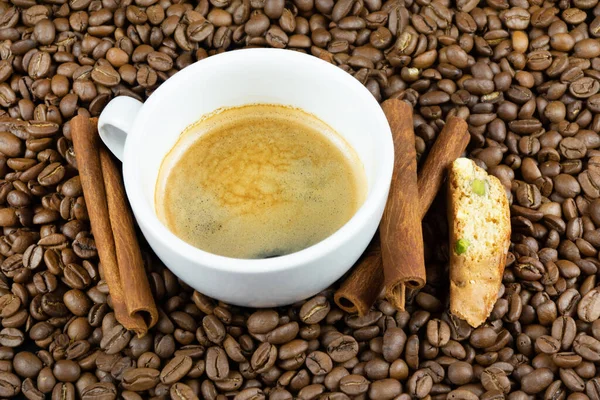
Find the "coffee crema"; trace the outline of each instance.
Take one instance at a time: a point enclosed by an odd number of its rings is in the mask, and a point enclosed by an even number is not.
[[[334,130],[315,116],[297,108],[268,104],[255,104],[220,110],[189,126],[163,161],[158,177],[155,200],[156,210],[160,220],[176,235],[193,246],[214,254],[237,258],[253,259],[274,257],[296,252],[322,241],[348,222],[365,200],[367,189],[364,168],[353,148]]]

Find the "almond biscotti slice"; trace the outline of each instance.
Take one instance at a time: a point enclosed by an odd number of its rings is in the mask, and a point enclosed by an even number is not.
[[[472,161],[466,158],[459,158],[452,164],[449,176],[448,213],[450,236],[450,309],[453,314],[465,320],[473,327],[480,326],[489,316],[498,297],[510,242],[511,229],[509,203],[503,186],[497,178],[489,175]]]

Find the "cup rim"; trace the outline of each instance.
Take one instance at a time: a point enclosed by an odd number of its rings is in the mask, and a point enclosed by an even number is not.
[[[322,258],[337,249],[359,233],[367,225],[370,220],[377,217],[377,210],[386,202],[394,164],[394,149],[391,130],[382,109],[369,91],[357,80],[348,73],[329,63],[316,57],[298,52],[281,49],[252,48],[221,53],[196,62],[173,75],[154,91],[141,108],[134,121],[126,141],[123,156],[123,171],[126,193],[139,225],[145,232],[149,231],[173,251],[190,263],[201,263],[205,267],[238,274],[252,274],[272,272],[297,268]],[[374,135],[382,136],[382,145],[377,147],[380,173],[375,176],[369,192],[362,205],[347,223],[331,235],[319,242],[305,249],[282,256],[264,259],[244,259],[222,256],[199,249],[179,238],[161,222],[143,194],[141,180],[135,179],[142,167],[136,162],[136,150],[144,141],[140,130],[141,122],[152,114],[161,95],[169,87],[185,85],[186,81],[202,75],[202,71],[212,69],[223,63],[242,63],[258,59],[262,62],[268,63],[275,59],[292,64],[302,64],[311,68],[325,70],[329,74],[334,74],[343,85],[350,85],[365,97],[365,101],[376,106],[374,114],[368,117],[382,121],[384,130],[374,130]]]

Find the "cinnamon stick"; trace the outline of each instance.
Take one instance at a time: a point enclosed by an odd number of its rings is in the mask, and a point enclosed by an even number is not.
[[[128,296],[125,295],[118,262],[117,250],[109,213],[109,207],[99,150],[101,146],[97,132],[97,119],[92,120],[83,116],[76,116],[71,121],[71,133],[79,172],[90,221],[105,279],[108,285],[116,318],[126,328],[134,331],[139,335],[145,334],[149,328],[148,324],[138,312],[130,312],[128,306],[132,299],[131,294],[146,290],[150,291],[148,282],[145,273],[127,282]],[[152,324],[156,322],[158,314],[153,299],[146,306],[153,309],[149,323]],[[114,229],[120,229],[123,220]],[[139,286],[136,290],[132,290],[133,286]],[[131,268],[128,264],[122,269]],[[116,204],[113,197],[113,206]],[[119,247],[123,252],[123,246]]]
[[[143,317],[149,328],[155,325],[158,320],[158,312],[150,289],[143,262],[142,256],[134,227],[134,220],[126,200],[126,195],[120,172],[111,156],[103,145],[100,149],[100,158],[102,171],[107,198],[108,212],[116,249],[117,262],[119,267],[120,280],[122,288],[127,288],[127,294],[125,298],[126,308],[129,315],[139,315]]]
[[[444,174],[450,164],[464,152],[470,138],[465,121],[457,117],[450,117],[437,138],[418,175],[419,205],[420,219],[422,220],[443,183]],[[375,254],[375,257],[362,257],[349,275],[334,295],[334,300],[339,307],[349,313],[357,313],[362,316],[366,314],[375,302],[383,287],[383,267],[381,261],[377,256],[381,252],[377,247],[378,243],[372,243],[366,251],[371,254]]]
[[[377,232],[368,247],[359,260],[357,265],[350,276],[334,294],[334,300],[339,307],[346,311],[354,313],[355,312],[362,316],[368,313],[371,307],[375,302],[383,287],[384,280],[379,233]]]
[[[412,107],[406,102],[396,99],[390,99],[381,104],[392,130],[395,155],[394,170],[388,199],[380,226],[381,251],[386,291],[386,299],[398,309],[405,309],[405,288],[417,289],[424,286],[426,277],[424,258],[421,219],[419,213],[419,198],[415,141],[413,125]]]
[[[418,176],[419,199],[419,203],[423,212],[421,217],[423,218],[436,196],[443,182],[445,176],[445,172],[450,166],[453,161],[461,155],[468,145],[470,138],[466,121],[459,117],[451,116],[446,122],[444,127],[438,136],[427,157]]]

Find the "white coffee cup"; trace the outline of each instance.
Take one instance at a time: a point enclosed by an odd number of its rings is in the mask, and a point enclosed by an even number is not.
[[[294,51],[270,49],[246,49],[215,55],[189,66],[166,81],[143,103],[129,97],[117,97],[108,104],[99,118],[99,133],[105,144],[123,163],[123,173],[127,196],[142,232],[156,254],[173,273],[199,292],[231,304],[254,307],[269,307],[285,305],[307,298],[321,291],[338,279],[355,263],[376,232],[386,203],[392,174],[394,154],[390,127],[378,103],[366,88],[346,72],[320,59]],[[356,151],[364,167],[368,183],[368,193],[364,204],[344,226],[323,241],[301,251],[276,258],[247,260],[224,257],[200,250],[178,238],[157,219],[154,200],[157,177],[161,163],[184,129],[205,115],[218,109],[255,103],[283,104],[297,107],[315,115],[335,129]]]

